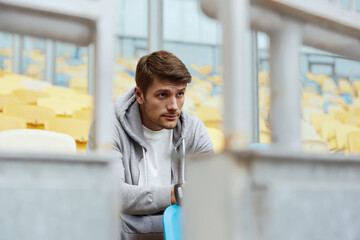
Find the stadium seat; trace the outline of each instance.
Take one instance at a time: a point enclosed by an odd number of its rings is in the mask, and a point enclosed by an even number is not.
[[[88,91],[88,80],[85,78],[72,78],[69,83],[69,87],[79,93],[87,93]]]
[[[46,126],[48,130],[67,134],[73,137],[76,141],[78,149],[82,149],[83,151],[86,147],[86,144],[88,140],[88,136],[91,123],[90,121],[86,121],[84,120],[71,118],[61,117],[55,117],[50,119],[49,120],[47,126]]]
[[[28,128],[37,128],[44,129],[44,125],[48,119],[55,116],[55,112],[51,109],[39,106],[36,106],[19,103],[11,103],[13,104],[9,104],[5,105],[3,113],[8,115],[13,116],[19,117],[26,120]]]
[[[360,152],[360,131],[353,131],[348,133],[348,148],[349,152],[359,154]]]
[[[8,130],[0,132],[0,149],[5,150],[20,152],[43,152],[69,153],[76,153],[76,144],[74,139],[70,136],[65,134],[48,131],[44,130],[24,129],[16,129],[12,130]]]
[[[324,120],[329,120],[331,119],[329,115],[321,113],[315,113],[311,115],[311,123],[314,127],[316,129],[317,133],[321,133],[320,132],[321,125]]]
[[[355,117],[360,118],[360,106],[355,105],[351,105],[350,104],[349,109],[350,116],[354,116]]]
[[[0,95],[0,112],[2,112],[4,107],[6,104],[15,103],[21,103],[21,101],[17,98],[11,95]]]
[[[336,130],[337,128],[342,126],[342,123],[338,121],[332,119],[328,120],[323,120],[320,126],[320,136],[328,141],[329,145],[329,148],[333,150],[334,149],[338,149],[336,137]]]
[[[341,122],[345,124],[347,124],[349,122],[350,116],[349,112],[346,111],[346,110],[335,108],[330,108],[329,111],[330,116],[332,116],[332,118]]]
[[[20,83],[16,81],[12,82],[4,81],[0,81],[0,94],[3,95],[8,95],[12,94],[13,91],[17,89],[26,89],[26,87],[20,84]]]
[[[260,143],[269,144],[271,143],[271,134],[269,130],[260,130],[259,141]]]
[[[93,110],[89,108],[86,109],[78,110],[74,112],[73,117],[77,119],[87,120],[88,121],[92,121],[93,117]]]
[[[17,117],[11,116],[9,116],[5,114],[1,114],[0,117],[0,131],[8,130],[13,129],[25,129],[26,127],[26,122],[22,119]]]
[[[38,99],[41,98],[47,98],[51,96],[47,93],[39,91],[24,89],[18,89],[13,91],[13,95],[20,100],[25,103],[34,104],[36,104]]]
[[[171,205],[165,209],[163,216],[163,220],[164,238],[166,240],[181,240],[183,239],[182,226],[182,216],[181,209],[182,208],[177,205]]]
[[[222,131],[218,129],[210,127],[207,127],[207,130],[209,134],[213,144],[215,154],[216,153],[218,153],[224,150],[225,148],[225,137]]]
[[[356,131],[356,132],[360,131],[360,129],[357,127],[350,125],[341,125],[343,126],[338,126],[336,129],[336,138],[339,151],[340,150],[344,150],[349,149],[348,138],[348,134],[351,132]]]
[[[51,87],[46,87],[41,90],[51,95],[51,97],[58,98],[68,98],[70,96],[76,95],[76,94],[75,90],[69,88],[56,86],[49,86]]]
[[[71,116],[73,115],[75,111],[80,110],[82,109],[81,105],[77,102],[68,100],[66,99],[52,98],[41,98],[37,100],[37,105],[39,106],[46,107],[52,109],[55,113],[56,115],[63,116]]]
[[[220,109],[216,107],[208,106],[201,106],[197,108],[197,117],[201,119],[207,127],[212,127],[220,129],[221,128],[222,118],[222,113]]]

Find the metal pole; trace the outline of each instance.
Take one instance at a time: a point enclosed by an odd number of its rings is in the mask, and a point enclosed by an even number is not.
[[[163,1],[161,0],[148,0],[148,52],[151,52],[161,50],[163,47],[163,26],[162,9]]]
[[[95,73],[94,69],[95,61],[95,56],[94,58],[95,53],[94,44],[90,44],[88,47],[88,94],[93,95],[94,95],[94,79]]]
[[[249,73],[251,73],[251,77],[252,97],[252,103],[251,105],[253,106],[252,111],[252,117],[251,122],[253,123],[251,129],[253,130],[251,133],[250,141],[253,142],[259,142],[259,97],[258,92],[259,88],[258,79],[258,74],[259,70],[258,65],[258,43],[257,32],[252,30],[251,35],[251,39],[249,48],[251,51],[250,55],[251,65],[249,65]]]
[[[270,117],[271,135],[274,146],[284,149],[298,151],[301,149],[301,135],[299,83],[299,52],[302,40],[302,35],[301,26],[295,21],[287,18],[283,23],[282,27],[270,35],[270,68],[271,104]]]
[[[111,110],[112,100],[113,68],[115,53],[114,49],[115,38],[114,17],[115,11],[114,7],[115,5],[113,0],[108,0],[104,2],[103,12],[105,13],[97,23],[97,29],[95,39],[95,63],[94,68],[95,76],[94,81],[95,111],[95,117],[96,121],[94,121],[95,141],[95,145],[97,152],[108,152],[112,147],[111,140],[112,142],[111,133]]]
[[[227,0],[220,3],[220,16],[223,26],[223,51],[224,81],[224,131],[226,138],[226,149],[245,149],[249,140],[251,125],[249,116],[251,115],[251,84],[247,76],[249,62],[246,58],[247,36],[249,29],[249,18],[248,20],[249,5],[249,1]]]
[[[22,36],[18,34],[13,34],[13,47],[12,66],[12,71],[17,74],[22,74],[22,62],[23,44],[23,36]]]
[[[55,83],[55,75],[56,63],[55,58],[56,60],[55,51],[55,44],[53,40],[46,40],[46,50],[45,54],[46,58],[45,77],[47,79],[44,79],[54,85]]]

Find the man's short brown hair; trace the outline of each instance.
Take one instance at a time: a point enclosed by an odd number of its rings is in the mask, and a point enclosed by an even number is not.
[[[136,84],[145,95],[149,87],[152,84],[155,77],[159,79],[159,80],[163,80],[181,84],[181,83],[186,84],[191,82],[191,76],[189,72],[185,66],[182,61],[173,54],[167,51],[157,51],[150,54],[144,56],[139,59],[136,69],[136,73],[135,78]]]

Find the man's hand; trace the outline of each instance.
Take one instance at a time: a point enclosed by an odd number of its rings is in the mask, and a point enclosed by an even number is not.
[[[171,196],[171,205],[176,204],[177,204],[175,194],[174,185],[172,185]]]

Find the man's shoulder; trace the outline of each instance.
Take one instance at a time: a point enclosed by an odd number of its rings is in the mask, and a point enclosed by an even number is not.
[[[201,119],[200,120],[197,116],[191,115],[184,111],[182,111],[183,118],[185,123],[185,128],[189,129],[193,129],[198,127],[204,125]]]

